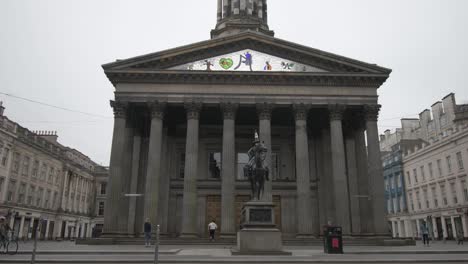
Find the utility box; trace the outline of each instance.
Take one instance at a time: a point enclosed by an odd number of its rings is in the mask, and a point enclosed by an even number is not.
[[[343,247],[342,232],[342,228],[338,226],[324,226],[323,230],[324,240],[324,252],[330,254],[343,254]]]

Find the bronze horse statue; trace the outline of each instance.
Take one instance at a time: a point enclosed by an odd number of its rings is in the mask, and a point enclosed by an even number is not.
[[[253,199],[259,201],[264,191],[264,187],[265,181],[269,181],[269,168],[265,165],[265,161],[266,155],[268,150],[263,143],[259,143],[257,135],[253,145],[248,151],[249,159],[249,163],[244,166],[244,176],[249,179],[251,186]]]

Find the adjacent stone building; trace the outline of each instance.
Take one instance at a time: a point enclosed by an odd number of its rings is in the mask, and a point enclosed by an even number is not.
[[[105,73],[115,88],[115,100],[111,102],[115,118],[104,224],[104,234],[114,237],[141,236],[144,218],[161,225],[161,230],[164,235],[189,237],[206,236],[206,226],[213,218],[217,221],[222,236],[234,236],[239,226],[240,210],[242,203],[250,199],[250,187],[241,170],[248,159],[246,152],[251,145],[256,131],[269,150],[267,157],[272,179],[265,187],[266,198],[275,204],[275,222],[285,236],[302,237],[320,236],[321,227],[329,222],[343,226],[344,235],[365,236],[387,235],[388,231],[385,219],[383,183],[377,124],[379,110],[377,90],[388,78],[391,70],[382,67],[307,47],[273,37],[274,33],[268,27],[267,0],[219,0],[216,28],[211,31],[211,39],[181,47],[122,60],[103,65]]]
[[[449,94],[440,101],[433,104],[430,110],[426,109],[420,115],[419,119],[402,119],[402,128],[396,132],[401,138],[400,144],[405,140],[410,140],[413,144],[402,147],[403,159],[403,169],[399,172],[404,174],[403,182],[406,188],[407,212],[390,213],[388,217],[393,229],[393,235],[397,237],[421,237],[421,227],[426,224],[431,232],[431,236],[437,239],[452,239],[459,234],[468,237],[467,223],[468,205],[468,190],[466,169],[468,165],[468,120],[465,115],[466,106],[455,104],[455,94]],[[381,147],[387,144],[392,135],[388,134],[382,136]]]
[[[96,182],[95,172],[105,170],[79,151],[64,146],[57,142],[58,137],[55,132],[47,131],[31,131],[10,120],[3,113],[5,108],[0,105],[0,214],[5,215],[16,235],[21,239],[33,238],[35,234],[31,231],[40,225],[39,239],[62,239],[91,237],[93,229],[98,219],[95,214]],[[107,177],[100,177],[100,181],[105,182]]]

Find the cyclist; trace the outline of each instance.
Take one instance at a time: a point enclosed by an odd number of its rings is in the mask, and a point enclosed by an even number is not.
[[[7,223],[6,222],[6,218],[4,216],[0,216],[0,240],[6,240],[7,238],[7,232],[11,230],[11,229]]]

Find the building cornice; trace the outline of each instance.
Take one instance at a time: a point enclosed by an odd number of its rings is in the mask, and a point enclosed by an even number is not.
[[[216,84],[221,85],[225,84],[234,85],[268,85],[317,86],[363,87],[376,88],[380,87],[389,76],[385,74],[361,73],[314,73],[292,72],[287,73],[281,72],[236,72],[196,71],[142,70],[107,70],[105,73],[110,81],[115,85],[119,83],[149,83],[172,84]]]

